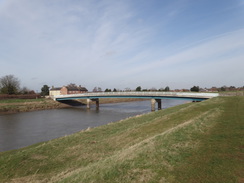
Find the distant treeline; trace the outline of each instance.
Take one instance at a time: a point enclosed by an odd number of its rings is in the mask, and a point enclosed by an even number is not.
[[[0,94],[0,100],[7,99],[32,99],[41,98],[41,95],[39,94],[33,94],[19,95],[12,95],[4,94]]]

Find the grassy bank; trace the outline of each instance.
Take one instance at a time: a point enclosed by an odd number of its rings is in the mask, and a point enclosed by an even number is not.
[[[0,100],[0,114],[8,113],[25,112],[30,111],[41,110],[57,108],[67,107],[67,106],[58,102],[54,101],[50,99],[42,98],[38,98],[40,99],[12,99]]]
[[[0,180],[3,182],[243,182],[244,162],[243,163],[244,149],[244,141],[243,137],[244,131],[244,116],[243,112],[244,106],[244,97],[219,97],[199,103],[190,103],[170,108],[152,113],[127,119],[119,122],[87,130],[68,136],[30,146],[22,149],[0,153]]]

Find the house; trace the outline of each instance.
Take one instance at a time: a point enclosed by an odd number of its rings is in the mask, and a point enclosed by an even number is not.
[[[89,91],[84,87],[81,87],[81,85],[77,86],[75,84],[71,84],[66,86],[60,87],[53,87],[51,88],[49,93],[50,97],[56,96],[57,95],[61,95],[74,94],[85,93]]]
[[[62,95],[71,94],[86,93],[88,91],[85,87],[81,87],[81,85],[78,86],[74,85],[69,85],[67,86],[63,86],[60,91],[61,96]]]
[[[210,87],[210,92],[218,92],[218,88],[216,87],[212,87],[211,89]]]
[[[52,87],[49,91],[49,95],[50,97],[58,95],[61,95],[61,87],[56,87],[56,89],[53,85]]]

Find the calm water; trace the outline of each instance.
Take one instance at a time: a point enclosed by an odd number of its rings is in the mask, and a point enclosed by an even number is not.
[[[150,112],[151,108],[150,101],[140,101],[138,102],[132,102],[109,104],[100,104],[100,109],[97,111],[93,105],[89,111],[85,106],[81,107],[49,110],[11,114],[4,115],[0,115],[0,151],[4,151],[21,148],[32,144],[56,138],[77,132],[81,130],[86,129],[89,127],[93,127],[102,125],[136,115]],[[166,99],[162,100],[162,104],[163,108],[166,108],[181,104],[186,102],[183,100],[178,100]]]

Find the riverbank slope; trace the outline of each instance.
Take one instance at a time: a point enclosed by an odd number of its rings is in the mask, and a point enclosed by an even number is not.
[[[243,182],[244,161],[243,163],[244,149],[243,128],[244,120],[244,97],[218,97],[198,103],[189,103],[144,115],[138,116],[103,126],[79,132],[72,135],[41,143],[17,150],[0,153],[0,180],[3,182]]]

